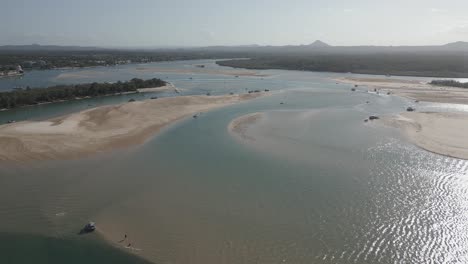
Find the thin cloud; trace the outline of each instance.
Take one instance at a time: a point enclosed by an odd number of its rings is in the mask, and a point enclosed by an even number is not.
[[[436,8],[430,8],[429,11],[433,13],[443,13],[447,11],[448,10]]]
[[[468,37],[468,21],[464,21],[454,25],[448,25],[435,32],[435,36],[450,36],[458,38],[464,38]]]

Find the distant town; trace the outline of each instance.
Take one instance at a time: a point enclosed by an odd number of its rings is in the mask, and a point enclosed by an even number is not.
[[[16,67],[12,67],[2,68],[0,71],[0,78],[3,77],[9,77],[20,76],[24,74],[24,70],[23,70],[21,65],[17,65]]]
[[[111,66],[135,63],[145,63],[163,61],[229,58],[237,58],[243,53],[235,52],[226,52],[198,50],[179,50],[175,49],[165,50],[111,50],[95,48],[96,49],[60,48],[41,49],[41,47],[31,46],[31,48],[15,48],[15,46],[7,48],[0,46],[0,77],[18,76],[31,70],[40,70],[61,69],[91,67],[102,66]]]

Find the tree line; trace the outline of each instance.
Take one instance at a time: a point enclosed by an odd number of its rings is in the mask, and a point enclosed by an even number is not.
[[[130,92],[137,92],[137,89],[144,88],[160,87],[166,85],[165,81],[156,78],[145,80],[135,78],[131,80],[123,82],[119,81],[115,83],[98,83],[96,82],[92,83],[69,85],[60,85],[44,88],[28,88],[5,92],[0,92],[0,109],[11,109],[17,107],[51,102],[71,100],[89,97],[95,97]]]
[[[456,78],[464,78],[468,77],[468,70],[467,57],[456,53],[421,53],[400,53],[350,54],[302,54],[298,55],[294,54],[290,55],[280,54],[264,55],[255,57],[248,59],[238,59],[217,61],[217,64],[236,68],[259,69],[275,69],[324,72],[354,73],[388,75],[413,76],[426,76]]]
[[[444,86],[455,87],[464,88],[468,88],[468,83],[462,83],[458,81],[452,80],[434,80],[429,83],[433,85]]]
[[[21,65],[25,70],[34,69],[38,69],[42,70],[67,67],[78,67],[111,66],[120,64],[135,63],[144,63],[164,61],[190,60],[201,59],[230,58],[242,57],[242,53],[236,52],[225,52],[198,50],[186,50],[145,51],[107,50],[66,51],[21,51],[16,50],[10,51],[4,51],[0,50],[0,69],[15,69],[17,65]]]

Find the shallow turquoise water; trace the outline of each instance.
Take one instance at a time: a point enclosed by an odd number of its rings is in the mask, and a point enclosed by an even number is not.
[[[143,146],[82,160],[45,162],[25,165],[1,164],[0,169],[0,197],[0,247],[8,249],[10,263],[19,263],[29,256],[37,263],[60,263],[64,260],[82,259],[84,250],[97,253],[86,254],[87,263],[110,263],[117,258],[123,263],[137,262],[123,251],[107,247],[96,235],[109,231],[111,222],[116,224],[118,233],[131,234],[133,244],[144,254],[161,263],[463,263],[468,259],[467,245],[468,237],[468,193],[467,162],[429,153],[405,142],[395,131],[371,124],[364,124],[363,119],[372,114],[396,113],[404,110],[408,102],[392,96],[370,94],[362,91],[351,93],[348,86],[325,80],[328,74],[276,71],[266,71],[272,75],[267,78],[237,78],[225,87],[223,78],[215,74],[174,83],[188,94],[202,94],[208,90],[223,93],[231,90],[270,89],[281,93],[202,114],[198,119],[188,119],[168,128]],[[266,118],[249,130],[258,140],[245,144],[241,143],[226,130],[229,122],[236,117],[253,112],[265,112]],[[2,118],[29,114],[29,118],[41,118],[87,107],[88,102],[77,101],[72,103],[48,105],[1,113]],[[97,220],[99,233],[84,237],[75,235],[78,229],[89,220]],[[422,103],[417,109],[443,110],[453,106]],[[126,100],[110,96],[92,102],[96,105]],[[24,256],[18,252],[30,252]]]

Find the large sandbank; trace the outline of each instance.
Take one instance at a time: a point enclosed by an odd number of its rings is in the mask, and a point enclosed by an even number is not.
[[[407,112],[399,114],[381,117],[381,119],[376,121],[389,127],[397,128],[412,143],[430,152],[461,159],[468,159],[468,113],[454,112]],[[231,121],[228,127],[228,131],[235,137],[247,143],[253,143],[259,139],[248,132],[249,127],[257,124],[263,120],[265,113],[257,113],[259,112],[241,116]],[[313,112],[314,116],[321,112]],[[269,144],[275,144],[270,141]]]
[[[218,69],[200,68],[196,67],[179,69],[181,68],[174,69],[176,68],[153,67],[139,67],[135,69],[140,72],[153,73],[155,72],[160,73],[168,73],[191,74],[202,74],[219,75],[242,76],[249,76],[264,77],[268,75],[262,74],[257,71],[247,70],[223,69]]]
[[[18,161],[79,158],[88,155],[119,148],[140,144],[155,134],[162,128],[176,121],[194,114],[237,103],[263,95],[265,93],[253,93],[251,94],[215,96],[189,96],[171,97],[154,100],[139,101],[117,105],[99,107],[44,121],[26,121],[0,126],[0,161]]]
[[[468,104],[468,89],[452,87],[438,86],[431,85],[425,82],[417,80],[399,79],[392,77],[385,78],[381,77],[369,78],[345,77],[343,78],[335,79],[336,81],[360,86],[367,86],[365,87],[372,91],[375,89],[380,90],[385,93],[388,92],[414,100],[443,103]]]
[[[402,131],[407,138],[412,142],[423,149],[436,153],[452,157],[464,159],[468,159],[468,113],[453,113],[431,112],[423,112],[419,113],[413,112],[408,112],[393,116],[383,117],[381,120],[385,125],[397,128]]]

